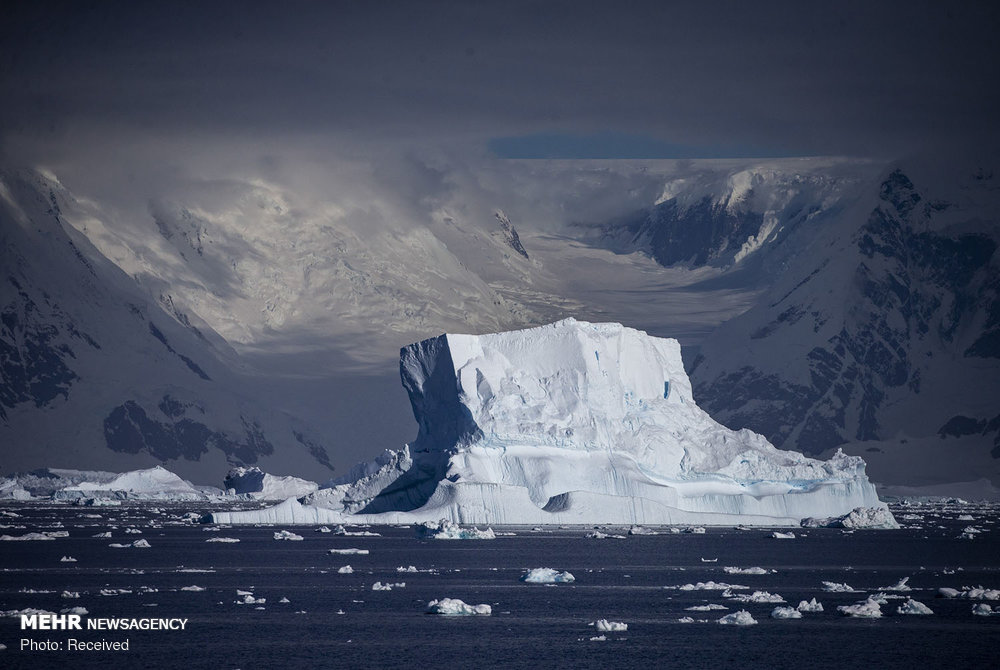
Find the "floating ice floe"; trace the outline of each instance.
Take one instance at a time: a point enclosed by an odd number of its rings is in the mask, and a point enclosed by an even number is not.
[[[823,581],[823,591],[828,592],[837,592],[852,593],[857,591],[854,588],[845,583],[839,583],[828,581]]]
[[[880,590],[884,591],[905,592],[909,592],[913,589],[907,585],[909,577],[903,577],[895,584],[890,586],[884,587],[880,587]]]
[[[983,603],[976,603],[972,609],[972,614],[979,616],[1000,616],[1000,607],[994,610],[991,605]]]
[[[711,603],[704,605],[699,605],[687,607],[684,609],[687,611],[705,611],[728,610],[729,608],[723,605]]]
[[[73,557],[65,555],[61,557],[60,562],[77,562],[77,559]]]
[[[879,602],[870,597],[863,601],[859,601],[852,605],[837,606],[837,610],[845,615],[858,618],[878,618],[882,616]]]
[[[396,571],[400,573],[416,573],[419,571],[415,566],[412,565],[404,567],[402,566],[396,567]]]
[[[932,615],[933,611],[928,607],[922,603],[911,598],[897,608],[897,614],[906,615]]]
[[[791,531],[785,532],[778,531],[774,531],[771,535],[772,538],[777,539],[795,539],[796,537],[795,533]]]
[[[442,519],[436,522],[432,521],[424,522],[416,526],[417,535],[421,537],[440,540],[491,540],[497,538],[491,527],[481,531],[478,527],[464,528],[447,519]]]
[[[944,587],[938,589],[940,596],[947,598],[958,598],[974,600],[1000,600],[1000,589],[987,589],[980,586],[975,587],[964,587],[960,590]]]
[[[305,538],[302,536],[287,530],[281,530],[273,533],[273,538],[276,540],[301,541]]]
[[[568,572],[560,572],[552,568],[547,568],[543,567],[530,570],[520,578],[520,581],[528,583],[539,583],[543,584],[556,583],[567,583],[576,581],[574,575]]]
[[[650,529],[646,527],[637,525],[634,525],[629,528],[628,535],[658,535],[658,532]]]
[[[389,583],[384,583],[377,581],[372,585],[372,591],[390,591],[396,588],[405,588],[406,584],[405,582]]]
[[[29,608],[31,607],[18,610],[4,610],[0,611],[0,617],[19,617],[23,615],[27,615],[29,616],[34,614],[41,615],[53,615],[57,613],[51,611],[37,608]]]
[[[67,599],[76,599],[80,598],[80,593],[66,590],[61,593],[61,597]]]
[[[695,623],[695,619],[689,616],[683,616],[685,617],[680,617],[678,620],[679,623]]]
[[[621,622],[616,622],[605,619],[600,619],[588,625],[594,626],[597,631],[606,632],[617,632],[626,631],[628,628],[628,624]]]
[[[799,522],[802,527],[814,528],[818,527],[856,529],[898,529],[899,525],[886,507],[859,507],[841,516],[821,518],[808,517]]]
[[[777,594],[773,594],[765,591],[755,591],[751,594],[736,594],[728,596],[728,599],[736,602],[751,603],[785,603],[784,598]]]
[[[180,587],[179,591],[192,592],[203,592],[207,588],[195,585],[191,585],[189,586]]]
[[[20,536],[0,535],[0,541],[46,541],[53,540],[60,538],[68,537],[68,532],[64,531],[52,531],[50,532],[30,532]]]
[[[956,520],[961,521],[973,521],[976,519],[971,515],[967,514],[963,514],[956,517]]]
[[[782,606],[774,608],[770,614],[771,618],[780,619],[795,619],[802,618],[802,613],[796,608]]]
[[[359,531],[348,531],[343,525],[339,525],[331,531],[327,530],[335,535],[346,536],[378,537],[382,536],[378,533],[365,530]]]
[[[823,605],[816,600],[816,598],[812,598],[811,601],[801,600],[796,609],[797,609],[801,612],[823,612],[824,610]]]
[[[106,532],[101,532],[96,534],[91,537],[95,538],[111,538],[113,534],[109,531],[104,531]]]
[[[728,574],[755,575],[762,575],[776,572],[776,570],[768,570],[761,567],[753,567],[743,568],[730,566],[726,566],[722,570]]]
[[[114,548],[150,548],[151,546],[147,540],[143,539],[139,539],[127,544],[119,543],[111,543],[107,546]]]
[[[206,543],[240,543],[240,538],[222,537],[213,537],[205,540]]]
[[[683,591],[714,590],[724,591],[729,590],[749,590],[749,586],[711,581],[706,582],[698,582],[694,584],[690,583],[678,586],[668,587],[663,587],[669,589],[675,589]]]
[[[753,625],[758,623],[748,611],[744,610],[740,610],[726,615],[717,620],[719,624],[728,625],[738,625],[740,626]]]
[[[338,574],[352,574],[354,571],[351,565],[345,565],[337,569]]]
[[[599,531],[592,531],[594,532],[587,533],[585,537],[589,539],[626,539],[626,536],[618,534],[609,534]]]
[[[366,555],[370,553],[368,549],[353,548],[349,548],[337,549],[335,548],[327,550],[329,554],[340,555]]]
[[[282,597],[278,602],[282,604],[286,604],[290,603],[290,600],[286,597]]]
[[[493,612],[491,606],[487,604],[469,605],[458,599],[445,598],[438,600],[433,600],[428,603],[427,612],[432,614],[447,615],[489,615]]]
[[[234,603],[239,605],[250,604],[258,605],[266,603],[266,598],[256,598],[251,594],[245,594],[238,598]]]
[[[138,529],[133,527],[129,527],[124,530],[125,535],[126,534],[142,534],[142,531]]]
[[[131,589],[119,588],[118,589],[112,588],[105,588],[99,590],[99,595],[109,597],[121,595],[126,595],[134,593]]]

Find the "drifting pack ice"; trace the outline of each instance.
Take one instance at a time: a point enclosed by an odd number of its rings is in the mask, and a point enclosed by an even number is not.
[[[444,334],[401,349],[400,371],[419,429],[416,439],[399,451],[390,451],[313,493],[264,510],[213,513],[210,520],[221,523],[321,523],[344,522],[403,523],[445,519],[458,523],[493,524],[577,523],[798,525],[803,517],[838,517],[858,508],[885,508],[866,476],[863,460],[839,452],[827,462],[776,449],[762,436],[747,430],[733,431],[716,422],[694,402],[677,340],[654,337],[616,323],[595,324],[568,319],[543,327],[486,335]]]

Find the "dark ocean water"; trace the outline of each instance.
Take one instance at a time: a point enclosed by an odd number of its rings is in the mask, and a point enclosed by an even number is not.
[[[797,530],[795,540],[774,540],[769,531],[708,528],[706,534],[665,533],[608,540],[586,537],[591,528],[497,528],[515,534],[490,541],[418,540],[411,528],[373,527],[380,537],[347,537],[317,532],[311,527],[249,527],[217,530],[180,520],[183,512],[205,510],[177,505],[83,508],[42,504],[1,505],[0,534],[66,530],[70,536],[49,541],[0,542],[0,611],[31,607],[53,611],[80,605],[93,617],[188,618],[185,631],[21,631],[19,617],[0,617],[0,668],[1000,668],[1000,617],[972,616],[974,602],[936,597],[938,587],[982,586],[1000,589],[1000,529],[996,507],[921,506],[893,509],[906,526],[902,531]],[[667,587],[712,580],[780,594],[793,608],[802,599],[818,598],[826,610],[789,621],[769,617],[775,604],[739,603],[724,598],[720,591],[686,591]],[[906,577],[913,590],[906,594],[932,608],[933,616],[896,615],[896,607],[906,599],[882,605],[883,619],[851,619],[836,611]],[[20,651],[21,638],[66,643],[68,639],[129,641],[129,651]],[[493,608],[492,616],[444,617],[424,614],[429,600],[450,597]],[[748,610],[760,624],[739,628],[715,623],[727,611],[692,612],[685,607],[713,603]],[[530,568],[551,567],[573,573],[574,584],[529,585],[518,580]],[[606,641],[588,624],[600,618],[628,623],[628,631],[605,634]],[[724,565],[776,570],[764,575],[725,574]],[[263,605],[236,604],[238,588],[267,600]],[[860,592],[823,592],[822,581],[848,583]],[[274,530],[288,528],[304,537],[302,541],[275,541]],[[370,550],[368,555],[329,555],[328,549],[358,547]],[[112,549],[109,544],[145,539],[151,548]],[[406,582],[392,591],[372,591],[373,582]],[[983,529],[974,539],[959,539],[965,526]],[[240,538],[240,543],[206,543],[213,536]],[[679,623],[681,616],[708,620],[707,623]],[[125,589],[132,593],[100,595],[102,589]],[[425,572],[401,573],[396,568],[411,565]],[[198,593],[178,590],[193,584],[207,589]],[[63,590],[80,593],[79,599],[61,598]],[[338,574],[337,568],[350,564],[354,574]],[[111,540],[91,536],[111,529]],[[124,533],[132,525],[143,533]]]

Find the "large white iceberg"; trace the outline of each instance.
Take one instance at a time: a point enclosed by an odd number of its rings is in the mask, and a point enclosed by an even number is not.
[[[225,487],[228,492],[259,500],[284,500],[290,497],[298,497],[306,495],[316,490],[319,486],[314,482],[291,476],[277,476],[267,473],[256,467],[235,467],[229,471],[225,479]]]
[[[111,498],[149,500],[206,500],[206,494],[172,472],[160,466],[156,466],[148,469],[132,471],[116,475],[108,481],[101,477],[95,481],[87,480],[59,489],[52,494],[55,499]]]
[[[266,510],[212,513],[211,520],[222,523],[408,523],[444,519],[467,524],[729,524],[796,525],[805,517],[838,517],[860,508],[885,508],[866,476],[862,459],[838,453],[827,462],[776,449],[764,437],[747,430],[733,431],[716,422],[695,404],[677,340],[654,337],[618,324],[594,324],[568,319],[543,327],[486,335],[443,335],[402,348],[400,370],[420,430],[415,440],[400,451],[390,452],[310,495]]]

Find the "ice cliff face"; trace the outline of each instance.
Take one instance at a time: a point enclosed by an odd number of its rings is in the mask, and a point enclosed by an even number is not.
[[[464,523],[721,523],[796,524],[805,516],[840,516],[858,507],[881,507],[860,458],[838,455],[826,463],[776,449],[758,433],[725,429],[695,404],[677,343],[616,324],[594,324],[568,319],[544,327],[487,335],[443,335],[403,348],[399,367],[419,428],[417,438],[395,457],[390,454],[359,473],[358,483],[338,482],[307,498],[305,507],[292,500],[265,518],[258,512],[214,514],[218,522],[328,522],[348,515],[387,522],[445,518]]]

